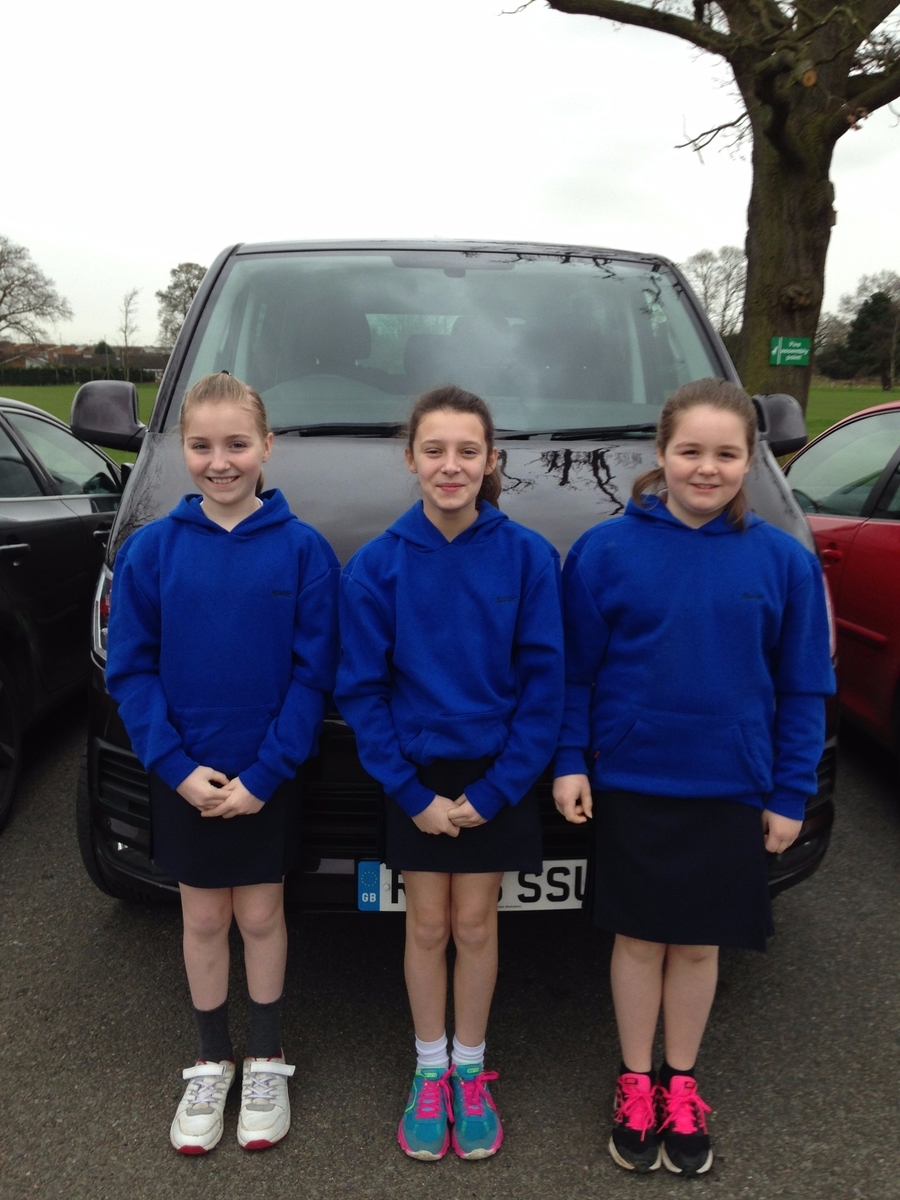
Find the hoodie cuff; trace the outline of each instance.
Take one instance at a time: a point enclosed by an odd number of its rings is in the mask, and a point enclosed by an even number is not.
[[[257,760],[247,771],[240,772],[239,777],[242,784],[252,795],[265,803],[269,800],[276,789],[285,780],[263,764]]]
[[[785,789],[776,789],[764,802],[764,807],[772,812],[790,819],[803,821],[805,815],[807,798],[805,794]]]
[[[502,807],[507,803],[506,798],[499,790],[486,779],[482,778],[466,788],[465,793],[466,797],[481,817],[488,821],[495,817]]]
[[[425,787],[415,775],[406,783],[393,793],[393,797],[400,805],[406,814],[411,818],[417,815],[429,806],[434,799],[436,794],[433,790]]]
[[[151,764],[150,768],[171,790],[176,790],[193,771],[201,764],[191,761],[180,747],[171,751],[156,762]]]
[[[565,775],[581,774],[591,776],[586,764],[584,752],[580,748],[562,747],[557,752],[554,763],[554,778]]]

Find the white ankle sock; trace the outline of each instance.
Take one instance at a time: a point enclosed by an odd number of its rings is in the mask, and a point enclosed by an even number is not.
[[[417,1058],[417,1067],[448,1068],[449,1062],[447,1049],[448,1045],[446,1032],[440,1038],[432,1042],[422,1041],[416,1037],[415,1042]]]
[[[483,1040],[480,1045],[472,1047],[463,1045],[454,1034],[452,1049],[452,1062],[456,1065],[483,1064],[486,1044]]]

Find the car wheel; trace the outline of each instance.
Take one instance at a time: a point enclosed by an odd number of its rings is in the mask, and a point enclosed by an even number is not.
[[[19,697],[13,678],[4,664],[0,661],[0,831],[5,826],[12,809],[21,767],[22,741],[23,729]]]
[[[87,754],[86,750],[82,756],[76,789],[76,828],[78,844],[85,869],[95,886],[109,896],[123,901],[158,904],[171,901],[172,897],[162,889],[142,885],[126,876],[120,877],[106,870],[97,854],[92,825]]]

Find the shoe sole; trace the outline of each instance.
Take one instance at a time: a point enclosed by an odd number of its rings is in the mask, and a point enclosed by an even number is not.
[[[187,1155],[194,1156],[207,1154],[215,1148],[221,1140],[223,1131],[221,1129],[218,1135],[209,1145],[204,1145],[198,1142],[177,1144],[170,1134],[170,1142],[177,1153]]]
[[[638,1163],[630,1162],[621,1156],[615,1144],[613,1137],[610,1137],[608,1145],[609,1152],[616,1164],[625,1169],[639,1173],[648,1173],[657,1169],[661,1166],[662,1159],[660,1150],[658,1148],[656,1159],[652,1164],[646,1163]]]
[[[662,1160],[667,1170],[673,1173],[691,1176],[703,1174],[709,1171],[713,1162],[713,1153],[711,1148],[704,1163],[699,1168],[685,1169],[674,1164],[667,1154],[664,1144],[662,1150]]]
[[[501,1129],[498,1139],[494,1145],[488,1148],[482,1147],[478,1147],[470,1151],[463,1151],[456,1140],[455,1135],[451,1139],[452,1148],[458,1157],[467,1161],[475,1161],[484,1159],[492,1156],[496,1154],[503,1142],[503,1131]]]
[[[271,1148],[280,1143],[290,1130],[290,1120],[284,1131],[278,1137],[273,1139],[263,1138],[253,1138],[247,1141],[243,1140],[238,1132],[238,1142],[241,1148],[248,1151],[257,1151]]]
[[[398,1131],[397,1139],[398,1143],[405,1154],[409,1157],[418,1161],[431,1162],[441,1160],[446,1154],[450,1145],[450,1138],[448,1133],[447,1138],[442,1148],[438,1151],[434,1152],[427,1150],[421,1150],[415,1151],[410,1148],[400,1132]]]

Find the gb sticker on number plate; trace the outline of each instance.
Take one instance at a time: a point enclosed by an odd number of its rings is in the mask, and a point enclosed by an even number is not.
[[[503,877],[498,907],[499,911],[529,911],[571,909],[581,908],[584,895],[586,860],[545,860],[541,873],[506,872]],[[400,912],[406,910],[405,895],[401,872],[374,861],[363,861],[358,864],[358,908],[362,911]]]

